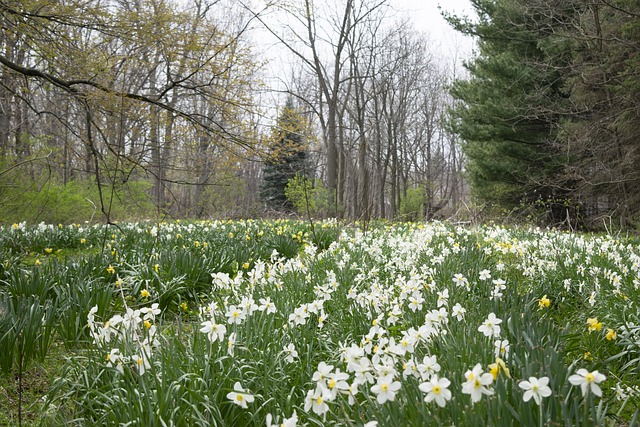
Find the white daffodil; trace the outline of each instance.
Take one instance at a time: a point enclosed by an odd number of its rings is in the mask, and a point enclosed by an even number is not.
[[[245,409],[249,408],[246,404],[251,403],[255,400],[254,396],[246,392],[243,388],[240,382],[235,382],[233,391],[228,393],[226,396],[229,400]]]
[[[443,407],[446,405],[446,401],[450,400],[452,396],[451,391],[447,389],[451,382],[445,378],[440,378],[436,375],[433,375],[430,380],[419,385],[419,389],[426,394],[425,398],[425,402],[435,401],[438,406]]]
[[[517,385],[525,391],[523,398],[524,402],[528,402],[532,397],[539,406],[543,397],[547,397],[551,395],[551,389],[548,387],[549,379],[548,377],[544,377],[540,378],[530,377],[528,381],[522,381]]]
[[[291,343],[285,346],[284,347],[283,352],[285,355],[285,361],[288,363],[293,363],[295,358],[299,358],[299,356],[294,344],[292,343]]]
[[[602,397],[602,390],[598,384],[605,380],[606,376],[602,374],[597,371],[589,372],[583,368],[578,370],[576,374],[570,376],[569,381],[572,385],[581,387],[582,392],[584,397],[590,391],[597,396]]]
[[[478,329],[478,331],[483,333],[486,337],[497,337],[500,335],[501,327],[499,326],[502,320],[496,317],[495,313],[490,313],[488,317]]]
[[[226,332],[226,326],[224,325],[215,323],[215,319],[212,319],[201,323],[202,329],[201,327],[200,332],[207,334],[209,341],[212,343],[218,340],[222,341]]]
[[[378,383],[371,387],[371,392],[377,395],[377,400],[379,404],[383,404],[388,401],[394,401],[396,393],[401,387],[400,381],[394,381],[394,377],[390,375],[378,377],[377,382]]]
[[[314,413],[318,415],[322,415],[329,411],[329,408],[326,402],[325,391],[320,387],[316,387],[316,390],[309,390],[306,396],[304,410],[309,413],[309,410],[313,410]]]
[[[467,381],[463,384],[462,393],[471,395],[472,403],[476,403],[481,399],[482,395],[493,395],[495,391],[489,388],[493,381],[493,376],[489,373],[484,373],[480,364],[477,364],[473,369],[466,372],[465,377]]]

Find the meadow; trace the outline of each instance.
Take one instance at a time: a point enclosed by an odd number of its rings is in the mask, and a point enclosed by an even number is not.
[[[545,426],[636,425],[640,412],[640,244],[636,238],[500,226],[461,226],[445,223],[354,224],[248,220],[97,225],[12,224],[0,228],[0,425],[245,426],[431,426]]]

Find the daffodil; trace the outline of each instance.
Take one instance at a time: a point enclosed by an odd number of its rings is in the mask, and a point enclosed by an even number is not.
[[[550,306],[550,300],[548,299],[546,294],[538,301],[538,305],[540,309],[547,308]]]
[[[505,363],[501,358],[497,357],[496,356],[495,363],[488,365],[488,366],[490,370],[490,373],[493,377],[495,381],[496,380],[500,372],[504,372],[507,377],[511,378],[509,369],[507,368]]]
[[[401,387],[401,383],[398,381],[394,381],[393,375],[387,375],[378,377],[377,382],[374,386],[371,387],[371,392],[377,395],[377,401],[379,404],[383,404],[388,401],[393,401],[397,392]]]
[[[269,297],[265,298],[260,298],[260,304],[261,304],[258,308],[259,312],[260,311],[266,312],[268,314],[272,314],[277,312],[277,310],[274,304]]]
[[[272,414],[267,414],[266,419],[266,423],[267,427],[296,427],[297,425],[298,419],[297,414],[294,409],[294,411],[293,415],[289,418],[283,418],[281,423],[272,423],[273,419],[273,418]]]
[[[308,412],[311,410],[318,415],[322,415],[329,411],[329,408],[326,402],[325,394],[326,392],[320,387],[316,387],[316,390],[309,390],[306,396],[305,401],[304,410]]]
[[[597,371],[590,372],[583,368],[578,370],[576,374],[570,376],[569,381],[572,385],[576,386],[580,386],[584,397],[590,391],[597,396],[602,396],[602,390],[598,384],[605,380],[606,376],[602,374]]]
[[[431,379],[427,382],[422,383],[419,385],[419,389],[426,394],[424,400],[428,403],[434,400],[438,406],[445,407],[446,401],[450,400],[452,395],[450,390],[447,389],[451,382],[448,379],[444,378],[439,379],[437,375],[433,375]]]
[[[483,333],[485,336],[490,337],[492,336],[497,337],[500,335],[501,327],[499,326],[502,320],[496,317],[495,313],[490,313],[488,317],[478,329],[478,331]]]
[[[451,312],[452,317],[456,317],[457,321],[462,321],[466,312],[466,309],[462,307],[459,303],[457,303],[453,306],[452,310],[452,314]]]
[[[227,352],[229,356],[233,356],[236,342],[236,334],[237,333],[233,332],[229,335],[227,343]]]
[[[241,324],[246,317],[246,313],[241,309],[235,306],[236,305],[232,305],[228,307],[226,314],[227,319],[227,323],[232,324]]]
[[[551,389],[548,387],[549,379],[548,377],[543,377],[539,378],[533,377],[529,377],[529,381],[522,381],[517,385],[525,391],[523,398],[524,401],[527,402],[533,397],[534,400],[539,406],[543,397],[547,397],[551,395]]]
[[[608,328],[605,337],[608,341],[616,340],[617,336],[617,334],[615,330],[610,328]]]
[[[242,386],[240,382],[235,382],[233,391],[228,393],[226,396],[229,400],[245,409],[249,408],[248,407],[247,403],[251,403],[255,400],[254,396],[246,392]]]
[[[494,342],[495,356],[496,358],[500,357],[502,358],[506,358],[509,356],[510,346],[509,341],[507,340],[497,340]]]
[[[292,343],[291,343],[285,346],[284,347],[283,352],[285,355],[285,361],[288,363],[293,363],[295,359],[299,357],[296,349],[294,344]]]
[[[462,391],[465,394],[469,394],[473,404],[481,400],[482,395],[494,395],[494,390],[488,387],[493,383],[493,376],[489,373],[484,373],[480,364],[476,364],[474,368],[465,373],[465,377],[467,381],[463,384]]]
[[[218,340],[222,341],[226,332],[226,326],[221,324],[217,324],[213,318],[209,320],[201,323],[201,327],[200,332],[207,334],[210,342],[212,343]]]
[[[602,323],[598,322],[598,318],[589,318],[587,319],[587,323],[588,331],[591,332],[596,331],[600,331],[602,327]]]
[[[146,289],[142,289],[140,293],[140,294],[142,298],[146,298],[150,297],[150,294],[148,290]]]
[[[133,355],[131,358],[134,363],[139,375],[143,376],[145,372],[151,368],[151,366],[149,362],[147,357],[137,355]]]

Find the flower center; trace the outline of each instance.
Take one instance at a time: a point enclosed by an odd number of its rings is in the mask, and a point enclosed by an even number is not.
[[[381,390],[385,392],[388,390],[388,384],[384,383],[381,386]]]
[[[435,385],[434,387],[433,385],[432,392],[435,394],[440,394],[441,392],[441,387],[437,385]]]
[[[587,373],[586,377],[585,375],[585,379],[588,383],[592,383],[595,379],[593,374],[591,373]]]
[[[238,401],[242,401],[243,400],[243,396],[241,394],[237,394],[236,398]]]

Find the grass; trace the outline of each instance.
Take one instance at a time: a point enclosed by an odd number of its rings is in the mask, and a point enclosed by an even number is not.
[[[496,226],[465,228],[442,224],[383,224],[364,230],[331,222],[314,225],[291,221],[192,222],[120,224],[117,228],[89,227],[10,226],[0,230],[0,295],[3,299],[0,343],[8,348],[29,344],[29,358],[3,355],[1,423],[16,424],[18,414],[16,376],[23,367],[23,425],[264,425],[268,415],[277,423],[295,416],[299,425],[361,426],[373,420],[380,425],[630,425],[637,421],[640,398],[640,248],[638,241],[531,229],[508,229]],[[443,407],[425,400],[424,384],[435,376],[449,379],[451,396]],[[531,377],[548,377],[551,395],[537,404],[532,400],[525,402],[520,384]],[[467,393],[469,374],[474,367],[492,376],[477,400]],[[581,369],[605,374],[605,381],[591,383],[586,394],[569,380]],[[232,394],[238,386],[255,399],[244,409]],[[391,384],[400,390],[387,396],[383,404],[377,384]],[[34,314],[26,317],[15,307],[30,307]],[[481,326],[493,318],[497,319],[485,335]]]

